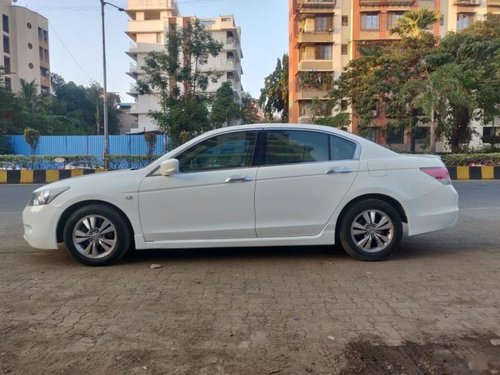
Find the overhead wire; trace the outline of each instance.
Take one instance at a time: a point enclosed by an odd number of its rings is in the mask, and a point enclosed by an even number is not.
[[[71,52],[67,47],[57,31],[54,27],[52,23],[49,20],[49,26],[54,33],[61,44],[76,65],[85,76],[91,81],[95,81],[88,73],[80,64]]]

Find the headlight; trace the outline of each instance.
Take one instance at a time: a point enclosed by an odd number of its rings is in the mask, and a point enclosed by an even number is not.
[[[69,189],[69,187],[64,187],[60,188],[42,190],[33,192],[33,194],[28,204],[30,206],[37,206],[49,204],[52,201],[59,195],[65,191]]]

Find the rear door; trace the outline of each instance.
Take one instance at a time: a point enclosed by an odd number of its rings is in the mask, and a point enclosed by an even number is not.
[[[359,153],[359,145],[342,137],[311,130],[279,130],[265,130],[264,145],[264,155],[257,173],[255,200],[256,210],[256,230],[258,238],[268,238],[314,236],[320,234],[334,211],[352,184],[359,169],[359,162],[356,157]]]

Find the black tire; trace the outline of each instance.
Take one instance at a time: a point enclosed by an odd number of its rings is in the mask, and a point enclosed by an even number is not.
[[[401,217],[397,210],[391,205],[384,201],[376,199],[368,199],[354,203],[343,216],[340,226],[339,234],[340,242],[345,251],[353,257],[360,260],[369,261],[378,261],[386,259],[397,247],[401,241],[403,230]]]
[[[131,233],[125,220],[121,214],[114,209],[108,206],[99,204],[93,204],[77,209],[69,218],[64,227],[63,239],[67,249],[72,258],[85,265],[92,266],[100,266],[109,265],[116,262],[122,258],[129,248],[131,244]]]

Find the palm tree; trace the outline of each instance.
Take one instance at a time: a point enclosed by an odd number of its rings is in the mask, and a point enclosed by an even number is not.
[[[405,12],[402,17],[398,19],[395,26],[391,29],[391,33],[396,34],[404,39],[422,40],[426,36],[433,37],[429,29],[432,25],[438,21],[439,14],[431,10],[424,8],[420,8],[418,9]],[[425,60],[422,55],[422,60],[427,76],[427,91],[426,96],[431,97],[426,100],[430,101],[429,111],[430,118],[430,151],[434,154],[436,150],[436,135],[435,106],[437,99],[432,80],[427,67]]]
[[[420,8],[417,10],[412,10],[404,13],[402,17],[398,19],[395,26],[391,29],[391,33],[396,34],[403,38],[410,38],[421,39],[425,33],[429,33],[428,28],[438,21],[439,14],[431,10],[424,8]]]
[[[34,112],[36,106],[37,92],[37,85],[35,80],[28,82],[21,78],[20,81],[20,87],[21,89],[19,95],[24,100],[27,107],[31,112]]]

